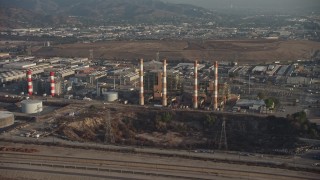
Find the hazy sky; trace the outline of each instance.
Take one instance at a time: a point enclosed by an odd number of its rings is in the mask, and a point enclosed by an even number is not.
[[[320,0],[162,0],[166,2],[183,3],[188,3],[204,7],[213,9],[218,8],[231,8],[231,6],[234,8],[244,8],[253,9],[257,8],[262,9],[269,9],[273,10],[275,9],[279,10],[283,9],[286,10],[301,9],[299,8],[307,9],[309,8],[314,10],[315,9],[320,8]]]

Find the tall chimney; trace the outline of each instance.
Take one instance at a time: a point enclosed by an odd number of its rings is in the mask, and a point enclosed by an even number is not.
[[[214,88],[214,110],[217,110],[218,108],[218,63],[216,60],[214,66],[215,68],[215,73],[214,71],[215,75]]]
[[[144,87],[143,78],[144,74],[143,69],[143,59],[140,59],[140,93],[139,104],[142,106],[144,106]]]
[[[194,63],[194,90],[193,105],[194,109],[197,109],[198,107],[198,63],[197,59]]]
[[[167,72],[166,65],[167,67],[166,59],[164,59],[163,64],[163,95],[162,104],[164,107],[167,106]]]
[[[51,96],[54,97],[55,93],[55,83],[54,76],[54,72],[50,72],[50,80],[51,92]]]
[[[28,89],[28,94],[31,96],[33,93],[32,76],[32,71],[30,70],[27,71],[27,75]]]

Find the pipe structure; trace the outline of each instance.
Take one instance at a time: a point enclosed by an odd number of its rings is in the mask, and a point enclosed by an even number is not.
[[[214,71],[215,75],[214,88],[214,110],[217,110],[218,108],[218,63],[219,62],[215,61],[214,67],[215,69],[215,73]]]
[[[198,108],[198,63],[197,59],[194,63],[194,91],[193,104],[193,108],[196,109]]]
[[[144,85],[143,78],[144,74],[143,69],[143,59],[140,59],[140,89],[139,100],[139,104],[142,106],[144,106]]]
[[[28,90],[28,94],[30,97],[33,93],[32,77],[32,71],[30,70],[27,71],[27,76]]]
[[[50,80],[51,92],[51,96],[54,97],[55,95],[55,83],[54,76],[54,72],[50,72]]]
[[[163,93],[162,100],[162,104],[164,107],[167,106],[167,67],[166,69],[167,64],[166,59],[164,59],[163,64]]]

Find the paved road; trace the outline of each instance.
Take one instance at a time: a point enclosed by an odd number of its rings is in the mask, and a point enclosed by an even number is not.
[[[32,154],[0,152],[0,174],[5,171],[6,177],[15,177],[15,174],[23,174],[32,172],[35,176],[30,176],[36,179],[44,179],[36,177],[43,177],[60,175],[62,179],[72,174],[73,179],[78,179],[79,176],[84,177],[91,177],[92,174],[97,174],[99,177],[92,176],[92,179],[98,178],[111,179],[115,176],[120,178],[149,179],[153,178],[160,179],[236,179],[242,178],[259,179],[318,179],[319,174],[292,170],[268,167],[269,166],[260,167],[253,164],[248,166],[245,162],[257,161],[258,158],[263,162],[272,162],[276,163],[287,162],[285,158],[281,158],[265,157],[262,159],[256,156],[244,157],[239,156],[244,163],[226,163],[230,161],[220,161],[223,156],[223,152],[217,152],[213,155],[208,153],[194,153],[182,151],[176,151],[149,149],[143,149],[135,148],[134,153],[124,153],[111,151],[97,150],[86,150],[75,148],[51,147],[40,145],[24,144],[5,142],[0,142],[0,146],[13,147],[34,148],[40,151]],[[228,152],[224,158],[231,160],[239,155]],[[190,154],[190,157],[185,157],[186,154]]]

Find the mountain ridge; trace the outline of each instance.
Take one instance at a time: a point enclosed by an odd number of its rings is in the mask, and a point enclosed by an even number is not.
[[[173,4],[155,0],[85,0],[17,0],[3,1],[0,1],[0,26],[4,27],[8,26],[9,28],[16,27],[35,26],[53,26],[70,23],[70,17],[77,18],[77,21],[73,20],[74,24],[69,24],[69,25],[92,24],[104,24],[119,22],[133,23],[150,22],[173,22],[177,20],[191,21],[198,20],[210,14],[209,10],[191,5],[179,4]]]

